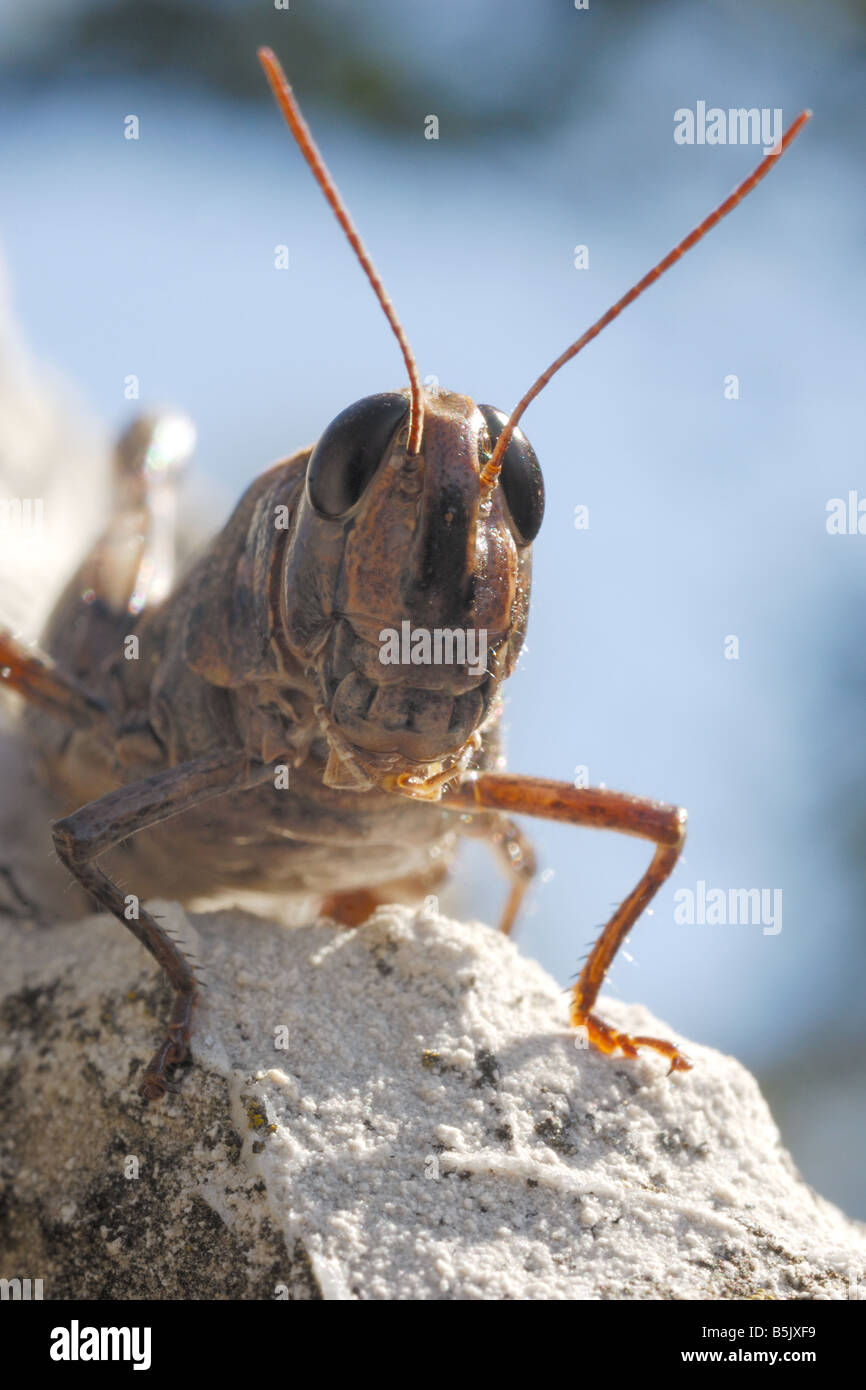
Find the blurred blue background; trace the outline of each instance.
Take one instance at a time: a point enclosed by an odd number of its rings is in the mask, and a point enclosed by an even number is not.
[[[549,508],[538,544],[528,649],[509,688],[509,764],[514,770],[567,778],[584,765],[593,781],[687,806],[691,830],[684,861],[617,962],[608,988],[645,1003],[677,1031],[735,1054],[756,1072],[804,1176],[853,1214],[865,1216],[866,1052],[864,889],[866,778],[862,609],[866,585],[866,537],[827,534],[826,503],[866,484],[863,456],[866,13],[859,3],[599,3],[577,12],[570,0],[442,0],[434,6],[294,0],[288,12],[267,3],[13,3],[0,2],[0,235],[18,318],[33,349],[75,383],[93,411],[118,428],[129,416],[123,378],[140,377],[143,405],[176,404],[199,424],[197,467],[218,518],[266,463],[307,443],[352,399],[404,384],[400,356],[361,272],[275,110],[255,60],[255,44],[268,41],[281,56],[325,156],[402,317],[424,376],[508,411],[539,371],[754,167],[760,148],[675,145],[673,112],[683,106],[782,107],[786,126],[806,104],[816,117],[759,190],[550,385],[523,420],[545,470]],[[636,841],[533,824],[544,867],[518,941],[566,986],[595,929],[641,873],[648,851]],[[782,889],[782,932],[764,936],[759,925],[677,926],[673,892],[702,880],[711,888]],[[505,889],[483,851],[470,850],[446,906],[494,921]],[[123,139],[125,115],[140,116],[140,140]],[[289,245],[290,270],[274,270],[274,246]],[[440,117],[439,141],[423,138],[428,114]],[[589,246],[589,269],[574,269],[575,245]],[[738,375],[740,399],[724,399],[725,376]],[[577,505],[589,506],[589,530],[573,526]],[[739,637],[739,660],[725,659],[727,636]]]

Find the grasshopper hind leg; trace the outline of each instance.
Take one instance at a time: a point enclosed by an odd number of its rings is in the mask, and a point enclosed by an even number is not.
[[[132,564],[126,572],[121,569],[116,577],[118,589],[113,601],[134,614],[165,599],[173,586],[176,562],[176,521],[178,488],[194,446],[195,431],[188,417],[177,414],[139,417],[121,436],[115,449],[115,474],[116,506],[112,524],[134,532]]]
[[[187,418],[176,414],[138,417],[120,436],[114,450],[112,499],[107,522],[96,543],[64,590],[47,625],[42,643],[68,673],[83,681],[91,680],[104,661],[116,656],[120,641],[143,610],[161,602],[170,593],[175,577],[177,492],[194,443],[194,430]]]
[[[121,642],[143,609],[164,599],[172,587],[175,569],[175,525],[177,488],[194,441],[192,426],[183,416],[139,417],[120,437],[114,451],[114,492],[112,506],[104,531],[58,599],[43,635],[41,648],[24,644],[17,635],[0,627],[0,687],[18,692],[29,704],[55,720],[80,728],[111,719],[101,693],[103,664],[116,658]]]

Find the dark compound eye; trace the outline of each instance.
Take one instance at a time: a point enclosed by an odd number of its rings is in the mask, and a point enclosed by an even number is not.
[[[544,483],[538,459],[529,441],[518,426],[514,431],[504,454],[499,482],[502,488],[520,542],[526,546],[533,541],[540,529],[544,512]],[[479,409],[484,417],[490,437],[491,449],[495,447],[508,418],[504,413],[490,406],[480,405]]]
[[[401,393],[383,393],[364,398],[343,410],[327,427],[314,447],[307,466],[307,488],[309,499],[316,511],[332,520],[345,515],[358,501],[382,460],[400,423],[408,413],[409,405],[407,397]]]

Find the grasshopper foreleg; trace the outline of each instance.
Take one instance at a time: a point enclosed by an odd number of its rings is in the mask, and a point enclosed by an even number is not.
[[[159,1100],[167,1091],[166,1067],[183,1060],[188,1050],[192,1015],[198,994],[193,968],[181,949],[143,907],[131,919],[127,914],[128,897],[92,861],[134,833],[188,810],[206,800],[232,790],[246,788],[260,780],[258,773],[251,775],[247,754],[236,750],[202,757],[160,772],[102,796],[52,826],[57,855],[84,888],[132,932],[164,969],[175,992],[167,1035],[145,1070],[140,1092],[149,1100]],[[262,767],[260,775],[267,776],[269,771]]]
[[[603,1053],[623,1052],[626,1056],[635,1057],[639,1046],[652,1049],[669,1058],[672,1070],[689,1070],[692,1065],[674,1044],[658,1038],[622,1034],[591,1012],[609,967],[626,936],[674,868],[684,844],[686,813],[679,808],[601,788],[576,789],[568,783],[505,773],[481,773],[445,798],[446,803],[457,801],[468,810],[524,814],[580,825],[609,829],[651,841],[657,846],[653,859],[637,885],[616,909],[590,952],[572,993],[571,1024],[585,1029],[589,1042]]]

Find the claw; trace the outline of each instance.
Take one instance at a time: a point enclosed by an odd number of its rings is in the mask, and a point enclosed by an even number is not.
[[[149,1102],[157,1102],[163,1099],[168,1092],[177,1093],[178,1087],[167,1080],[166,1073],[167,1066],[177,1064],[185,1059],[188,1053],[189,1031],[183,1024],[170,1024],[168,1030],[169,1035],[154,1054],[144,1074],[139,1090],[144,1099]]]
[[[172,1066],[181,1062],[187,1057],[190,1038],[190,1030],[186,1024],[176,1023],[169,1023],[168,1032],[166,1063]]]
[[[169,1087],[165,1078],[154,1074],[148,1069],[139,1088],[140,1095],[149,1103],[157,1102],[163,1099]]]
[[[622,1033],[591,1013],[584,1014],[573,1008],[571,1019],[573,1026],[586,1028],[589,1044],[604,1054],[611,1054],[619,1050],[627,1057],[634,1059],[638,1057],[638,1048],[643,1047],[656,1051],[670,1060],[668,1075],[675,1071],[687,1071],[692,1069],[693,1063],[671,1042],[649,1036]]]

